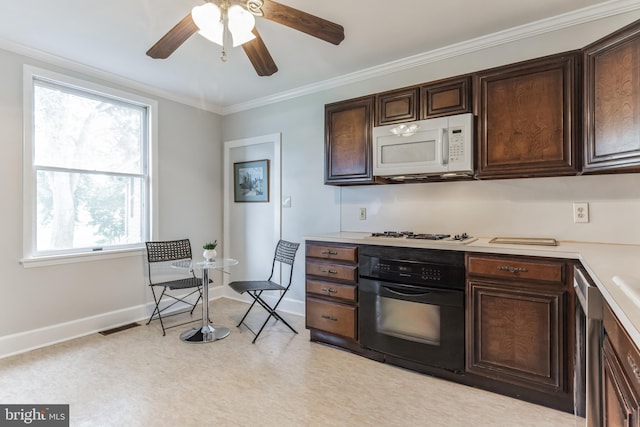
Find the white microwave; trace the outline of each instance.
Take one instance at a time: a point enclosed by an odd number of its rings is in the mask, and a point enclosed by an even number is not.
[[[423,120],[397,125],[390,125],[375,127],[373,131],[373,175],[400,180],[418,177],[436,176],[447,177],[473,175],[474,171],[474,155],[473,151],[474,121],[472,113]]]

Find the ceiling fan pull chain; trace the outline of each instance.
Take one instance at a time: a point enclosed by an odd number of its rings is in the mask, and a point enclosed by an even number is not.
[[[225,47],[227,43],[228,23],[228,5],[226,1],[224,3],[224,7],[222,10],[222,14],[221,19],[223,24],[222,45],[222,50],[220,58],[222,62],[227,62],[226,48]]]

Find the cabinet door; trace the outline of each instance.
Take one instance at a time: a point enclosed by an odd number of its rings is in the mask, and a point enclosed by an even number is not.
[[[609,427],[629,427],[638,425],[638,405],[633,393],[626,380],[620,363],[614,351],[608,338],[606,336],[603,344],[602,363],[602,387],[603,425]]]
[[[449,115],[466,113],[471,111],[471,76],[463,76],[439,81],[427,84],[421,87],[421,118],[426,119]]]
[[[584,165],[584,172],[613,172],[617,171],[624,172],[640,171],[640,23],[634,23],[584,49]]]
[[[564,292],[560,290],[525,288],[518,283],[500,284],[470,280],[468,284],[467,294],[468,302],[467,372],[545,392],[556,393],[567,389],[565,370],[564,322],[565,314]]]
[[[369,184],[373,182],[372,165],[372,138],[374,95],[366,97],[325,105],[325,184],[343,185],[356,184]]]
[[[640,358],[640,352],[634,344],[624,328],[609,306],[605,304],[603,312],[603,325],[605,333],[602,349],[602,391],[603,421],[605,426],[640,426],[640,369],[638,365]]]
[[[409,88],[376,94],[376,126],[381,126],[410,121],[414,121],[418,119],[418,110],[419,106],[418,97],[419,92],[417,88]]]
[[[577,131],[579,118],[576,114],[578,95],[577,75],[579,55],[575,52],[551,56],[493,69],[478,73],[476,88],[479,92],[478,149],[478,178],[505,178],[539,176],[572,175],[579,171],[579,156],[577,150]]]

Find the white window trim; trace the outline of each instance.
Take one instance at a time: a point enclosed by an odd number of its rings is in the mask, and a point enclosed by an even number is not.
[[[99,260],[127,256],[137,256],[144,251],[144,243],[138,248],[113,249],[96,252],[89,252],[42,256],[34,256],[35,248],[35,223],[34,210],[36,185],[33,174],[33,82],[34,78],[53,81],[76,87],[81,90],[118,98],[129,102],[133,101],[148,108],[148,120],[149,144],[148,151],[150,212],[149,217],[151,238],[158,235],[158,187],[157,183],[158,159],[158,101],[84,80],[25,64],[23,68],[23,258],[19,261],[25,268],[58,264]]]

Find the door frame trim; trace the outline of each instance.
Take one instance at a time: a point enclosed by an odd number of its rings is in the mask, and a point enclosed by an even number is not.
[[[233,148],[244,147],[269,143],[273,144],[273,158],[271,161],[271,188],[270,203],[273,202],[274,218],[274,237],[276,241],[280,239],[282,235],[281,187],[281,177],[282,173],[281,166],[281,133],[275,133],[271,134],[228,141],[224,141],[223,178],[223,240],[222,245],[224,255],[229,254],[230,230],[230,206],[233,202],[231,190],[231,180],[232,166],[230,163],[230,153]],[[223,275],[223,285],[227,285],[230,280],[229,275]]]

